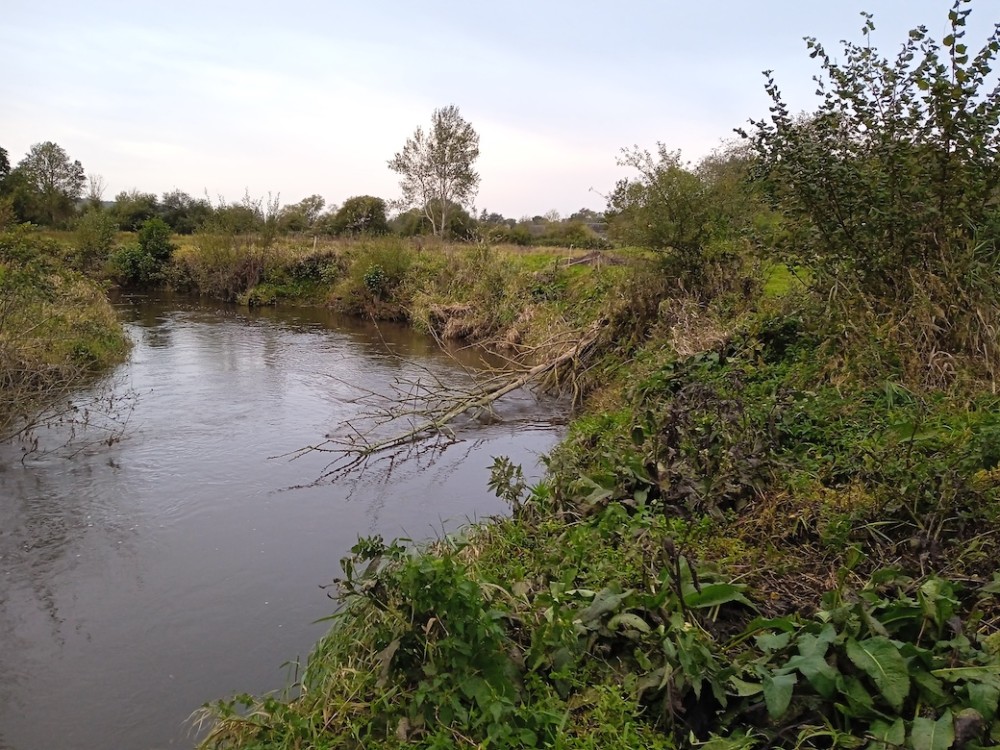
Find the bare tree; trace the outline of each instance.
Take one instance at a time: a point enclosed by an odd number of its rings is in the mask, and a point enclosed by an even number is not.
[[[101,206],[103,201],[103,196],[106,190],[106,182],[104,177],[99,174],[89,174],[88,179],[87,195],[86,197],[87,201],[91,206],[96,208]]]
[[[403,195],[400,204],[406,208],[416,206],[422,209],[430,223],[434,234],[440,236],[446,232],[449,211],[452,206],[466,207],[472,203],[478,190],[480,177],[473,167],[479,155],[479,136],[469,123],[463,119],[455,104],[433,111],[430,129],[426,132],[419,126],[400,151],[388,163],[389,168],[401,176],[400,184]]]

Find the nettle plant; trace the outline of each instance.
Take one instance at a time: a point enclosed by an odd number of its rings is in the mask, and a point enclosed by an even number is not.
[[[815,38],[805,38],[811,57],[819,61],[822,73],[814,77],[820,104],[810,116],[794,116],[769,70],[765,88],[772,102],[770,119],[751,122],[751,132],[741,131],[761,159],[773,200],[795,227],[788,237],[787,261],[809,267],[823,288],[848,287],[866,294],[876,307],[925,300],[930,311],[927,330],[938,329],[937,340],[971,352],[998,354],[992,327],[997,318],[994,287],[1000,262],[1000,216],[996,195],[1000,180],[1000,88],[993,70],[1000,47],[1000,24],[995,26],[977,53],[971,53],[966,38],[969,0],[957,0],[948,13],[950,32],[938,43],[923,26],[913,29],[895,57],[885,57],[872,45],[873,17],[865,13],[862,44],[845,42],[842,55],[837,59]]]

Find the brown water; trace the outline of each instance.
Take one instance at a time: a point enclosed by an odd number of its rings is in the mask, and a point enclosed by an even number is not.
[[[86,443],[86,435],[59,449],[66,437],[59,429],[42,434],[42,446],[53,449],[21,461],[18,446],[0,446],[0,749],[133,750],[193,745],[187,716],[202,703],[239,692],[265,692],[285,685],[288,661],[306,655],[328,626],[314,622],[334,609],[321,586],[339,574],[339,560],[362,534],[427,538],[505,509],[485,487],[493,455],[507,455],[537,476],[537,455],[555,444],[562,407],[520,394],[500,408],[500,423],[464,426],[460,434],[464,441],[436,457],[395,466],[390,478],[375,470],[353,481],[290,489],[318,477],[329,457],[314,454],[295,461],[267,459],[314,442],[358,413],[353,384],[383,391],[400,378],[434,376],[459,385],[468,375],[430,340],[398,327],[369,325],[308,309],[248,311],[181,298],[126,299],[118,306],[136,344],[130,362],[115,375],[116,389],[137,394],[123,441],[111,447]],[[466,351],[458,356],[474,367],[478,356]]]

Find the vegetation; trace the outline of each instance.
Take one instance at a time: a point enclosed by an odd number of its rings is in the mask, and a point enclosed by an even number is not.
[[[950,31],[940,44],[929,37],[925,29],[915,29],[893,59],[883,57],[871,46],[872,17],[865,15],[864,42],[846,45],[841,63],[834,60],[816,39],[806,40],[811,56],[819,60],[824,75],[819,84],[820,107],[806,119],[793,118],[771,78],[766,86],[773,103],[771,121],[756,123],[752,139],[774,201],[786,219],[786,235],[781,247],[790,263],[807,265],[815,275],[815,286],[850,303],[844,314],[856,315],[860,297],[876,317],[906,313],[899,331],[927,362],[941,351],[958,356],[967,355],[992,373],[998,358],[998,300],[994,284],[998,258],[997,189],[1000,178],[1000,99],[990,76],[1000,45],[1000,31],[995,29],[976,54],[971,54],[964,36],[968,9],[960,2],[949,12]]]
[[[360,195],[329,209],[319,195],[282,208],[277,198],[211,202],[128,191],[108,209],[93,199],[75,227],[75,249],[66,252],[23,225],[0,236],[0,432],[16,432],[88,374],[119,357],[125,346],[101,296],[79,270],[127,283],[171,285],[247,304],[314,301],[366,316],[407,320],[439,337],[487,342],[584,405],[564,442],[546,458],[547,478],[527,488],[521,468],[496,458],[489,486],[512,507],[510,516],[422,547],[362,538],[344,563],[334,624],[286,695],[236,698],[207,707],[204,747],[707,747],[714,750],[784,747],[955,750],[1000,744],[1000,536],[999,297],[1000,90],[993,83],[1000,27],[972,54],[964,37],[969,2],[957,0],[948,15],[951,30],[940,43],[916,28],[895,57],[885,58],[871,45],[872,16],[864,15],[863,40],[834,57],[813,38],[806,47],[819,64],[817,111],[795,118],[769,75],[770,118],[747,127],[743,141],[692,165],[665,145],[622,152],[635,174],[614,187],[606,211],[512,219],[465,211],[478,185],[478,135],[453,106],[438,110],[393,159],[408,210],[389,221],[383,199]],[[14,171],[0,149],[0,218],[68,225],[83,186],[82,168],[54,144],[40,144]],[[571,251],[522,253],[528,245],[571,245]],[[443,235],[474,241],[445,246]]]
[[[806,118],[790,117],[772,80],[773,117],[746,132],[749,149],[730,149],[691,168],[666,147],[624,155],[639,176],[618,185],[608,208],[611,237],[641,244],[609,294],[574,284],[571,265],[531,277],[488,250],[470,254],[467,267],[371,246],[358,256],[356,285],[382,304],[405,299],[413,319],[457,327],[451,306],[487,309],[509,322],[519,282],[532,277],[538,301],[561,296],[570,334],[597,320],[602,335],[579,358],[570,383],[589,405],[547,460],[547,478],[529,489],[519,468],[498,457],[489,486],[512,506],[510,516],[417,549],[376,537],[361,540],[344,562],[333,625],[286,696],[241,696],[208,707],[205,747],[576,747],[849,748],[932,750],[993,746],[1000,742],[1000,578],[995,570],[1000,516],[1000,402],[997,397],[995,197],[1000,92],[984,88],[1000,46],[995,34],[973,55],[963,39],[968,3],[959,1],[950,10],[951,33],[938,45],[918,28],[898,57],[887,62],[867,43],[847,46],[839,63],[809,39],[821,67],[819,110]],[[543,302],[525,329],[545,330],[552,309]]]
[[[461,206],[470,204],[478,189],[480,176],[473,168],[479,154],[479,136],[469,123],[462,118],[457,107],[451,105],[434,111],[429,131],[425,133],[420,126],[407,141],[402,151],[397,153],[388,163],[390,169],[400,175],[400,186],[403,194],[401,205],[405,207],[419,207],[430,222],[433,235],[442,236],[449,225],[448,216],[452,203]]]
[[[76,200],[81,196],[85,180],[84,171],[80,161],[71,161],[65,150],[57,144],[49,141],[33,145],[22,161],[4,178],[4,192],[9,193],[15,210],[27,220],[53,225],[64,223],[73,215]]]
[[[24,435],[30,439],[32,429],[49,415],[65,415],[68,400],[91,379],[122,359],[128,351],[128,341],[102,291],[97,285],[69,266],[77,259],[63,257],[58,247],[26,226],[0,231],[0,440]]]

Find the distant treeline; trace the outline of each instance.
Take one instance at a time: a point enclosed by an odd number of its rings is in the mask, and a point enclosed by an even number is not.
[[[7,151],[0,146],[0,225],[26,222],[49,228],[72,229],[87,213],[104,212],[121,231],[136,232],[149,218],[160,218],[177,234],[191,234],[199,231],[332,237],[393,234],[407,237],[431,234],[430,209],[416,208],[392,214],[390,201],[374,196],[362,195],[349,198],[340,205],[328,204],[321,195],[312,195],[294,204],[281,205],[278,197],[257,198],[248,193],[236,201],[196,197],[179,190],[157,194],[134,189],[119,192],[112,200],[105,200],[106,183],[100,175],[86,175],[82,164],[54,142],[36,143],[18,164],[12,168]],[[606,244],[604,214],[584,207],[565,219],[554,211],[515,220],[483,209],[477,217],[456,203],[448,205],[447,235],[454,240],[485,240],[526,245],[572,245],[580,247],[600,247]]]

